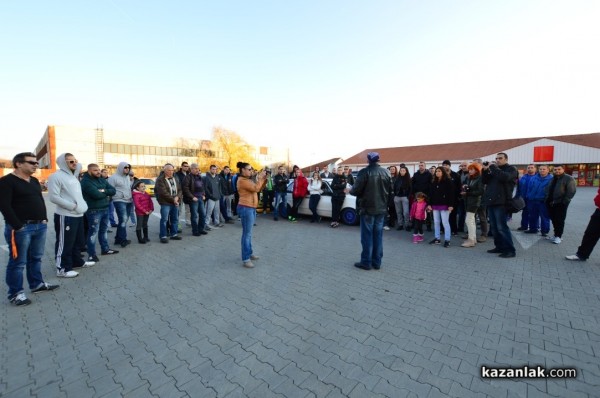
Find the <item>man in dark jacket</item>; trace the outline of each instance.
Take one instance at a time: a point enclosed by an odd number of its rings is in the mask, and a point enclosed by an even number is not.
[[[376,269],[380,269],[383,253],[383,227],[390,195],[392,191],[391,176],[389,171],[379,165],[379,153],[375,152],[370,152],[367,156],[369,163],[367,167],[359,171],[358,176],[353,187],[349,190],[350,194],[357,197],[357,205],[360,215],[361,241],[362,248],[361,261],[353,265],[364,270]]]
[[[518,177],[518,172],[516,168],[508,164],[508,157],[506,153],[501,152],[496,155],[496,163],[483,162],[483,167],[482,182],[487,185],[482,201],[487,207],[487,212],[491,229],[494,239],[495,248],[487,251],[490,253],[498,253],[500,258],[511,258],[516,256],[516,251],[512,240],[512,236],[507,223],[507,215],[506,206],[511,199],[513,190]]]
[[[198,164],[192,162],[190,169],[190,173],[185,178],[183,184],[183,202],[189,205],[192,230],[194,236],[198,236],[208,234],[205,230],[205,221],[206,217],[204,203],[205,192],[204,187],[204,181],[201,175]]]
[[[179,204],[182,198],[182,193],[181,186],[178,179],[174,175],[174,165],[167,163],[163,168],[163,173],[156,179],[155,188],[155,192],[156,198],[161,207],[160,212],[161,212],[160,229],[159,235],[161,243],[169,243],[168,236],[172,240],[182,240],[182,237],[178,236]],[[167,221],[171,222],[169,230],[167,230]]]
[[[565,174],[564,165],[554,165],[553,170],[554,176],[549,185],[548,192],[546,196],[546,204],[553,227],[555,236],[546,238],[557,244],[561,243],[567,211],[569,205],[576,192],[576,183],[572,176]]]
[[[274,220],[277,221],[280,212],[283,217],[287,219],[287,204],[286,200],[287,192],[287,187],[289,183],[289,179],[285,172],[284,166],[279,166],[277,175],[273,179],[275,194],[274,216]]]
[[[178,179],[181,187],[183,186],[184,180],[190,173],[190,167],[188,163],[184,161],[181,165],[180,169],[174,174]],[[190,216],[189,207],[184,203],[179,205],[179,215],[180,219],[184,221],[185,225],[189,225],[188,220]],[[188,209],[185,208],[188,207]]]
[[[224,223],[219,222],[221,218],[220,213],[220,200],[222,196],[222,185],[221,178],[217,173],[217,169],[216,165],[211,165],[209,169],[209,173],[206,173],[204,180],[206,203],[205,210],[206,208],[206,223],[205,227],[209,230],[213,228],[210,224],[212,219],[214,218],[214,227],[223,227]]]
[[[107,238],[107,233],[109,222],[109,215],[108,211],[111,197],[116,194],[116,189],[108,183],[108,180],[102,177],[100,169],[97,164],[88,164],[87,171],[81,182],[81,186],[83,197],[88,206],[88,209],[85,215],[88,221],[87,242],[88,261],[98,262],[99,260],[96,254],[96,240],[99,241],[102,255],[116,254],[119,251],[110,249]]]
[[[221,213],[225,219],[226,223],[230,224],[234,224],[232,206],[234,199],[233,175],[229,166],[225,166],[219,174],[221,179],[222,189],[223,194],[220,200],[220,209]]]

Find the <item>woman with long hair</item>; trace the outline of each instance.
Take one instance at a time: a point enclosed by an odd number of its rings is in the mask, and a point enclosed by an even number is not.
[[[450,246],[451,230],[449,220],[449,215],[453,210],[453,206],[455,199],[455,187],[452,181],[442,167],[436,167],[430,190],[428,211],[432,211],[434,218],[434,239],[429,242],[431,244],[441,244],[440,235],[440,224],[444,224],[444,234],[445,232],[444,247],[446,248]]]
[[[411,231],[408,225],[410,216],[409,211],[409,197],[411,193],[411,177],[407,168],[401,165],[399,174],[394,182],[394,205],[397,217],[397,230],[402,230],[406,228],[407,231]]]
[[[309,208],[312,213],[311,223],[318,222],[320,221],[320,217],[317,213],[317,207],[321,197],[322,189],[322,180],[320,176],[318,171],[314,171],[312,177],[312,179],[308,187],[310,195],[309,204]]]
[[[241,220],[242,226],[241,249],[243,266],[247,268],[254,268],[252,260],[256,261],[260,257],[253,255],[252,242],[252,231],[256,218],[256,209],[258,205],[258,198],[257,194],[263,189],[266,181],[266,174],[263,169],[256,176],[256,181],[253,180],[252,168],[249,163],[242,162],[238,162],[237,165],[240,174],[237,180],[237,190],[239,194],[239,201],[237,207],[237,213]]]

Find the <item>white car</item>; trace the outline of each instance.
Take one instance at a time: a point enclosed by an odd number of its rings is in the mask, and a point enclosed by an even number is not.
[[[323,179],[322,188],[323,192],[319,201],[317,208],[317,212],[319,216],[324,217],[331,218],[332,214],[332,205],[331,201],[332,195],[331,183],[332,179]],[[340,220],[345,224],[350,225],[356,225],[360,222],[356,208],[356,197],[352,195],[346,194],[342,207]],[[310,196],[308,193],[301,203],[298,212],[302,215],[313,215],[309,208],[309,200]],[[293,202],[292,194],[293,190],[293,181],[292,179],[288,185],[286,200],[287,198],[287,209],[289,215]],[[308,178],[309,186],[313,178]]]

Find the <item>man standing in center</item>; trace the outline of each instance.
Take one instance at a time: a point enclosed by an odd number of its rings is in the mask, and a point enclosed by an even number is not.
[[[353,265],[358,268],[369,270],[373,268],[377,270],[380,269],[383,253],[383,226],[389,199],[392,191],[391,176],[389,171],[379,165],[379,153],[375,152],[370,152],[367,156],[369,164],[367,167],[359,171],[356,181],[349,193],[357,197],[357,203],[360,215],[361,241],[362,248],[361,261]]]

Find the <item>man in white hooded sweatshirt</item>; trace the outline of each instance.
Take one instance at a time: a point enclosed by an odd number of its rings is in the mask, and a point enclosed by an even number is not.
[[[120,162],[117,167],[117,171],[107,179],[109,184],[115,188],[116,193],[112,198],[117,215],[118,222],[117,231],[115,237],[115,245],[120,245],[124,248],[132,242],[127,239],[127,229],[126,229],[128,217],[131,213],[133,209],[132,187],[132,183],[129,176],[132,167],[126,162]]]
[[[82,167],[71,153],[63,153],[55,160],[59,169],[48,178],[48,186],[49,200],[56,205],[54,217],[54,223],[56,235],[55,254],[57,273],[57,277],[73,278],[80,274],[72,269],[75,267],[90,267],[96,264],[92,261],[85,261],[81,258],[80,251],[85,244],[85,234],[83,217],[88,207],[82,195],[81,187],[78,177],[81,171]]]

